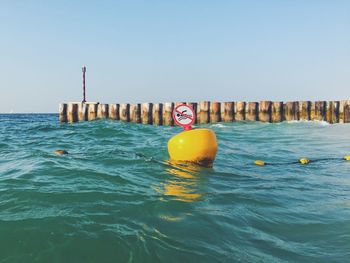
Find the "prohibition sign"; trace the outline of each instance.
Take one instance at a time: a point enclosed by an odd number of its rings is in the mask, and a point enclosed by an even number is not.
[[[182,127],[186,130],[190,130],[191,129],[191,125],[195,122],[195,118],[196,118],[194,110],[190,106],[183,104],[176,106],[173,112],[173,118],[176,124]]]

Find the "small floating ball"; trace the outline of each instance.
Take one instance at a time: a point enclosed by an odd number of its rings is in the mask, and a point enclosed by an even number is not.
[[[264,161],[260,160],[256,160],[254,163],[255,165],[260,166],[264,166],[266,163]]]
[[[345,155],[343,159],[347,161],[350,161],[350,155],[347,155],[346,157]]]
[[[54,153],[58,155],[61,155],[68,154],[68,152],[64,150],[55,150]]]
[[[299,158],[299,163],[305,165],[305,164],[309,164],[310,162],[310,160],[306,158],[301,158],[300,160]]]

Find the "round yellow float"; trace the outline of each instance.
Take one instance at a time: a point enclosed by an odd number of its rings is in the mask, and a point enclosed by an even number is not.
[[[253,163],[258,166],[263,166],[267,164],[262,160],[257,160]]]
[[[69,153],[65,150],[55,150],[54,153],[58,155],[62,155],[67,154]]]
[[[306,158],[301,158],[300,160],[299,158],[299,163],[305,165],[310,163],[310,160]]]
[[[209,129],[193,129],[191,130],[184,131],[172,137],[168,142],[168,151],[170,158],[170,160],[177,161],[191,162],[207,167],[212,167],[217,151],[217,142],[215,133]]]

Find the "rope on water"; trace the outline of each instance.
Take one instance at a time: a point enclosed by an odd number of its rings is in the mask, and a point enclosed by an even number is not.
[[[306,165],[310,163],[313,163],[323,161],[328,161],[341,160],[350,161],[350,155],[347,155],[342,158],[329,158],[311,159],[313,160],[306,158],[301,158],[297,161],[290,162],[276,163],[272,163],[266,162],[262,160],[258,160],[254,161],[254,164],[258,166],[275,165],[284,165],[297,164]]]

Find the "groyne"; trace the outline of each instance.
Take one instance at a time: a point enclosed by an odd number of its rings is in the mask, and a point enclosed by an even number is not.
[[[203,101],[198,103],[194,102],[176,102],[154,103],[136,103],[132,104],[126,103],[117,103],[107,104],[95,102],[79,102],[61,103],[59,106],[59,121],[62,123],[69,122],[90,121],[100,119],[105,119],[118,120],[127,122],[169,126],[174,124],[172,113],[175,107],[180,104],[186,104],[191,106],[197,113],[196,124],[243,121],[279,122],[286,121],[311,120],[326,121],[330,123],[350,123],[350,100],[343,100],[339,101],[301,101],[279,102],[266,101],[256,102],[245,102],[241,101],[235,102],[217,102]]]

